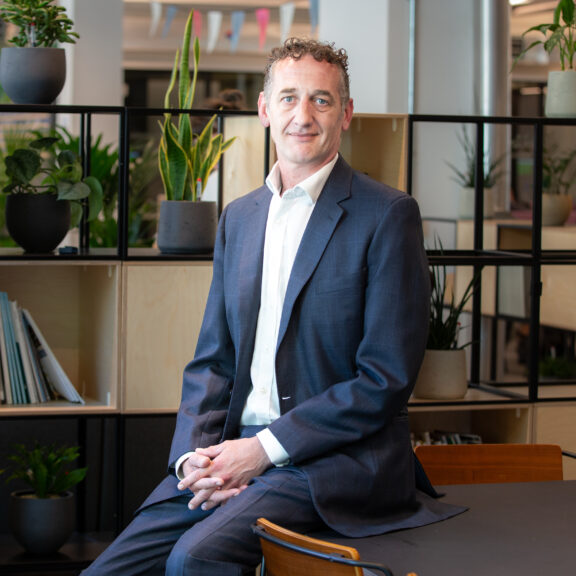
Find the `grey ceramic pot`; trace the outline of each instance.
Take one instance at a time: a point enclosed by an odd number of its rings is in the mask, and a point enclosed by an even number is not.
[[[218,222],[217,202],[165,201],[161,202],[158,229],[157,245],[160,251],[167,254],[209,254],[213,252]]]
[[[13,102],[19,104],[50,104],[54,102],[64,86],[66,75],[66,63],[65,50],[61,48],[49,48],[39,47],[35,48],[5,47],[0,50],[0,84],[6,93]]]
[[[74,530],[75,524],[75,495],[71,492],[66,492],[59,496],[43,499],[37,498],[28,490],[15,491],[10,495],[9,516],[10,526],[15,539],[31,554],[44,555],[57,552],[69,538]]]

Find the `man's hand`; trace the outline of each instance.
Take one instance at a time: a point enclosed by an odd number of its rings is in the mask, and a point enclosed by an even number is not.
[[[230,498],[240,493],[254,477],[262,473],[272,465],[259,440],[254,437],[227,441],[204,449],[200,448],[184,463],[183,468],[186,477],[177,486],[182,490],[189,489],[195,494],[188,505],[192,510],[201,506],[203,510],[208,510],[225,502]]]

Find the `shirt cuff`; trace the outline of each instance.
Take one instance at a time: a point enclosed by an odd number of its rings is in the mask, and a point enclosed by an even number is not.
[[[289,463],[290,459],[289,455],[278,440],[268,428],[265,428],[256,434],[256,435],[270,460],[274,465],[278,467],[283,466]]]
[[[194,452],[188,452],[179,457],[175,464],[175,471],[176,475],[179,480],[182,480],[185,476],[183,472],[182,467],[184,463]]]

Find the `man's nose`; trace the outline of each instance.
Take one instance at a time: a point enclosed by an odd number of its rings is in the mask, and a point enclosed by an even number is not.
[[[312,119],[312,105],[307,99],[302,99],[298,104],[295,115],[295,121],[300,125],[307,125],[311,123]]]

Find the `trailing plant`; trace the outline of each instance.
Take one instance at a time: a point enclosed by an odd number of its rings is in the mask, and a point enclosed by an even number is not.
[[[467,347],[471,342],[458,346],[458,336],[461,329],[460,317],[467,303],[473,295],[475,287],[479,279],[479,275],[475,275],[468,284],[461,298],[457,302],[453,289],[448,293],[447,274],[447,269],[445,265],[430,265],[431,291],[429,328],[427,344],[427,349],[438,350],[461,349]],[[437,246],[442,252],[442,243],[437,239]]]
[[[465,157],[465,168],[461,169],[450,162],[445,162],[455,173],[454,180],[464,188],[474,188],[476,183],[476,152],[475,147],[471,140],[465,127],[462,126],[462,133],[457,136],[458,140],[462,147]],[[492,188],[503,174],[501,166],[506,156],[502,156],[496,159],[492,159],[486,152],[483,159],[484,173],[484,188]]]
[[[74,43],[80,37],[77,33],[72,31],[73,21],[67,16],[65,7],[59,5],[51,0],[4,0],[0,6],[0,19],[19,28],[18,33],[7,41],[18,47],[53,47],[58,43]]]
[[[102,208],[102,187],[98,179],[93,176],[83,177],[83,168],[76,153],[70,150],[57,151],[56,146],[59,141],[59,137],[42,137],[31,142],[25,147],[16,149],[9,155],[4,158],[5,171],[7,179],[7,183],[2,190],[5,194],[55,194],[59,200],[69,201],[71,208],[71,227],[77,226],[80,222],[84,208],[83,201],[88,200],[88,221],[95,220]]]
[[[222,155],[232,144],[234,138],[225,141],[221,133],[214,135],[213,127],[217,114],[213,115],[200,134],[194,134],[190,114],[179,113],[177,123],[173,122],[172,113],[164,113],[164,121],[160,123],[162,134],[158,152],[159,167],[167,200],[186,200],[199,201],[206,187],[209,175],[216,166]],[[170,80],[164,99],[164,109],[170,108],[170,99],[177,82],[178,109],[192,109],[196,87],[200,52],[198,37],[194,39],[193,50],[194,69],[191,77],[189,67],[189,59],[192,28],[193,10],[188,17],[181,47],[176,53]]]
[[[557,48],[560,58],[561,70],[574,69],[574,59],[576,52],[576,13],[574,0],[559,0],[554,11],[553,22],[536,25],[530,28],[523,33],[522,37],[534,32],[538,32],[542,34],[544,38],[540,40],[535,40],[516,57],[513,63],[512,69],[520,59],[530,50],[536,46],[541,45],[549,55]]]
[[[157,177],[156,144],[151,138],[141,142],[132,142],[129,165],[128,242],[130,246],[150,246],[157,228],[153,217],[157,214],[155,199],[150,198],[149,186]],[[102,143],[103,137],[100,133],[91,141],[90,152],[90,173],[101,182],[103,190],[103,207],[99,217],[91,222],[90,231],[90,245],[96,247],[114,247],[118,245],[118,225],[117,221],[119,182],[119,154],[115,145]],[[80,148],[80,138],[73,135],[63,127],[56,127],[56,135],[60,136],[59,148],[74,151]]]
[[[5,481],[19,480],[25,483],[34,493],[37,498],[47,498],[54,495],[59,495],[71,489],[85,478],[88,468],[72,468],[71,464],[79,458],[79,448],[41,444],[36,442],[32,449],[22,444],[15,444],[13,453],[6,458],[12,463],[8,470],[10,474]]]

